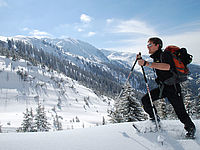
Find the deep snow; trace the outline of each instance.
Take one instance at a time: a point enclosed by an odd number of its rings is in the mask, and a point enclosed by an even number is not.
[[[112,124],[108,125],[89,128],[82,129],[66,130],[53,132],[23,133],[4,133],[0,134],[0,150],[63,150],[123,150],[121,149],[130,150],[192,150],[200,150],[200,136],[199,132],[200,120],[194,120],[197,127],[197,132],[195,140],[189,140],[184,139],[185,132],[183,129],[183,125],[177,120],[166,120],[162,122],[162,131],[159,133],[151,133],[153,132],[145,133],[139,133],[132,127],[132,123],[128,123]],[[157,141],[158,135],[162,135],[165,139],[163,145]],[[136,122],[136,124],[143,127],[148,125],[148,121],[144,121],[140,122]]]

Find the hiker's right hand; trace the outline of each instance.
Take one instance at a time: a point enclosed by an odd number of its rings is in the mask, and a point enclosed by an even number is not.
[[[137,54],[136,59],[138,60],[142,58],[141,55],[142,54]]]
[[[138,59],[138,64],[141,66],[143,66],[145,61],[146,60],[140,59]]]

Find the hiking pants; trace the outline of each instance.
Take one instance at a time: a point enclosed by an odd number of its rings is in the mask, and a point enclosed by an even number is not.
[[[181,93],[181,89],[180,84],[175,84],[177,85],[165,85],[162,93],[162,97],[160,98],[164,98],[167,97],[169,101],[172,105],[174,109],[176,114],[181,122],[186,126],[189,127],[194,126],[194,124],[191,120],[188,114],[187,114]],[[151,104],[148,93],[142,97],[142,101],[143,107],[145,111],[145,112],[149,114],[150,118],[154,118],[154,116]],[[158,88],[156,88],[150,91],[150,92],[152,99],[152,101],[155,101],[159,99],[160,89]],[[154,105],[155,111],[157,113],[155,106]]]

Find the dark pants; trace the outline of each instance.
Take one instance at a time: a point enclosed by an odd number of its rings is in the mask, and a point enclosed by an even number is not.
[[[167,97],[169,101],[172,105],[174,109],[176,114],[181,122],[186,126],[184,127],[189,127],[194,126],[194,124],[191,120],[189,116],[186,111],[183,101],[183,99],[181,93],[181,89],[180,84],[176,84],[176,86],[174,85],[165,85],[163,91],[161,99]],[[152,108],[149,97],[148,93],[142,97],[142,102],[144,110],[148,113],[151,118],[154,118],[154,116]],[[156,88],[150,91],[152,99],[152,101],[155,101],[159,99],[160,89],[158,88]],[[154,105],[155,111],[156,112],[157,112],[155,107]]]

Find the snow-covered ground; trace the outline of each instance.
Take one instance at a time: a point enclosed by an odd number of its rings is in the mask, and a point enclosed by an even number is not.
[[[95,94],[92,90],[81,85],[78,82],[71,79],[62,74],[55,71],[49,71],[48,67],[34,66],[28,62],[23,60],[13,61],[0,55],[0,123],[3,132],[8,132],[15,131],[19,126],[20,128],[23,118],[23,112],[25,112],[27,107],[28,109],[32,108],[34,113],[39,101],[43,105],[44,105],[49,121],[52,125],[53,120],[52,116],[55,116],[54,107],[55,107],[57,114],[63,119],[59,120],[62,122],[63,129],[68,129],[88,127],[94,126],[102,124],[103,119],[108,120],[107,111],[112,105],[113,101],[107,97],[103,96],[99,96]],[[79,121],[76,121],[77,116]]]
[[[197,128],[197,132],[195,140],[184,139],[185,132],[183,129],[183,125],[177,120],[166,120],[162,122],[162,131],[159,133],[151,133],[153,132],[145,133],[139,133],[132,127],[132,123],[111,124],[109,125],[94,127],[90,128],[69,130],[52,132],[22,133],[4,133],[0,134],[0,150],[63,150],[123,150],[121,149],[128,150],[200,150],[200,127],[200,120],[194,120]],[[163,145],[156,140],[159,135],[165,137]],[[136,124],[143,127],[149,124],[147,120],[142,122],[137,122]]]

